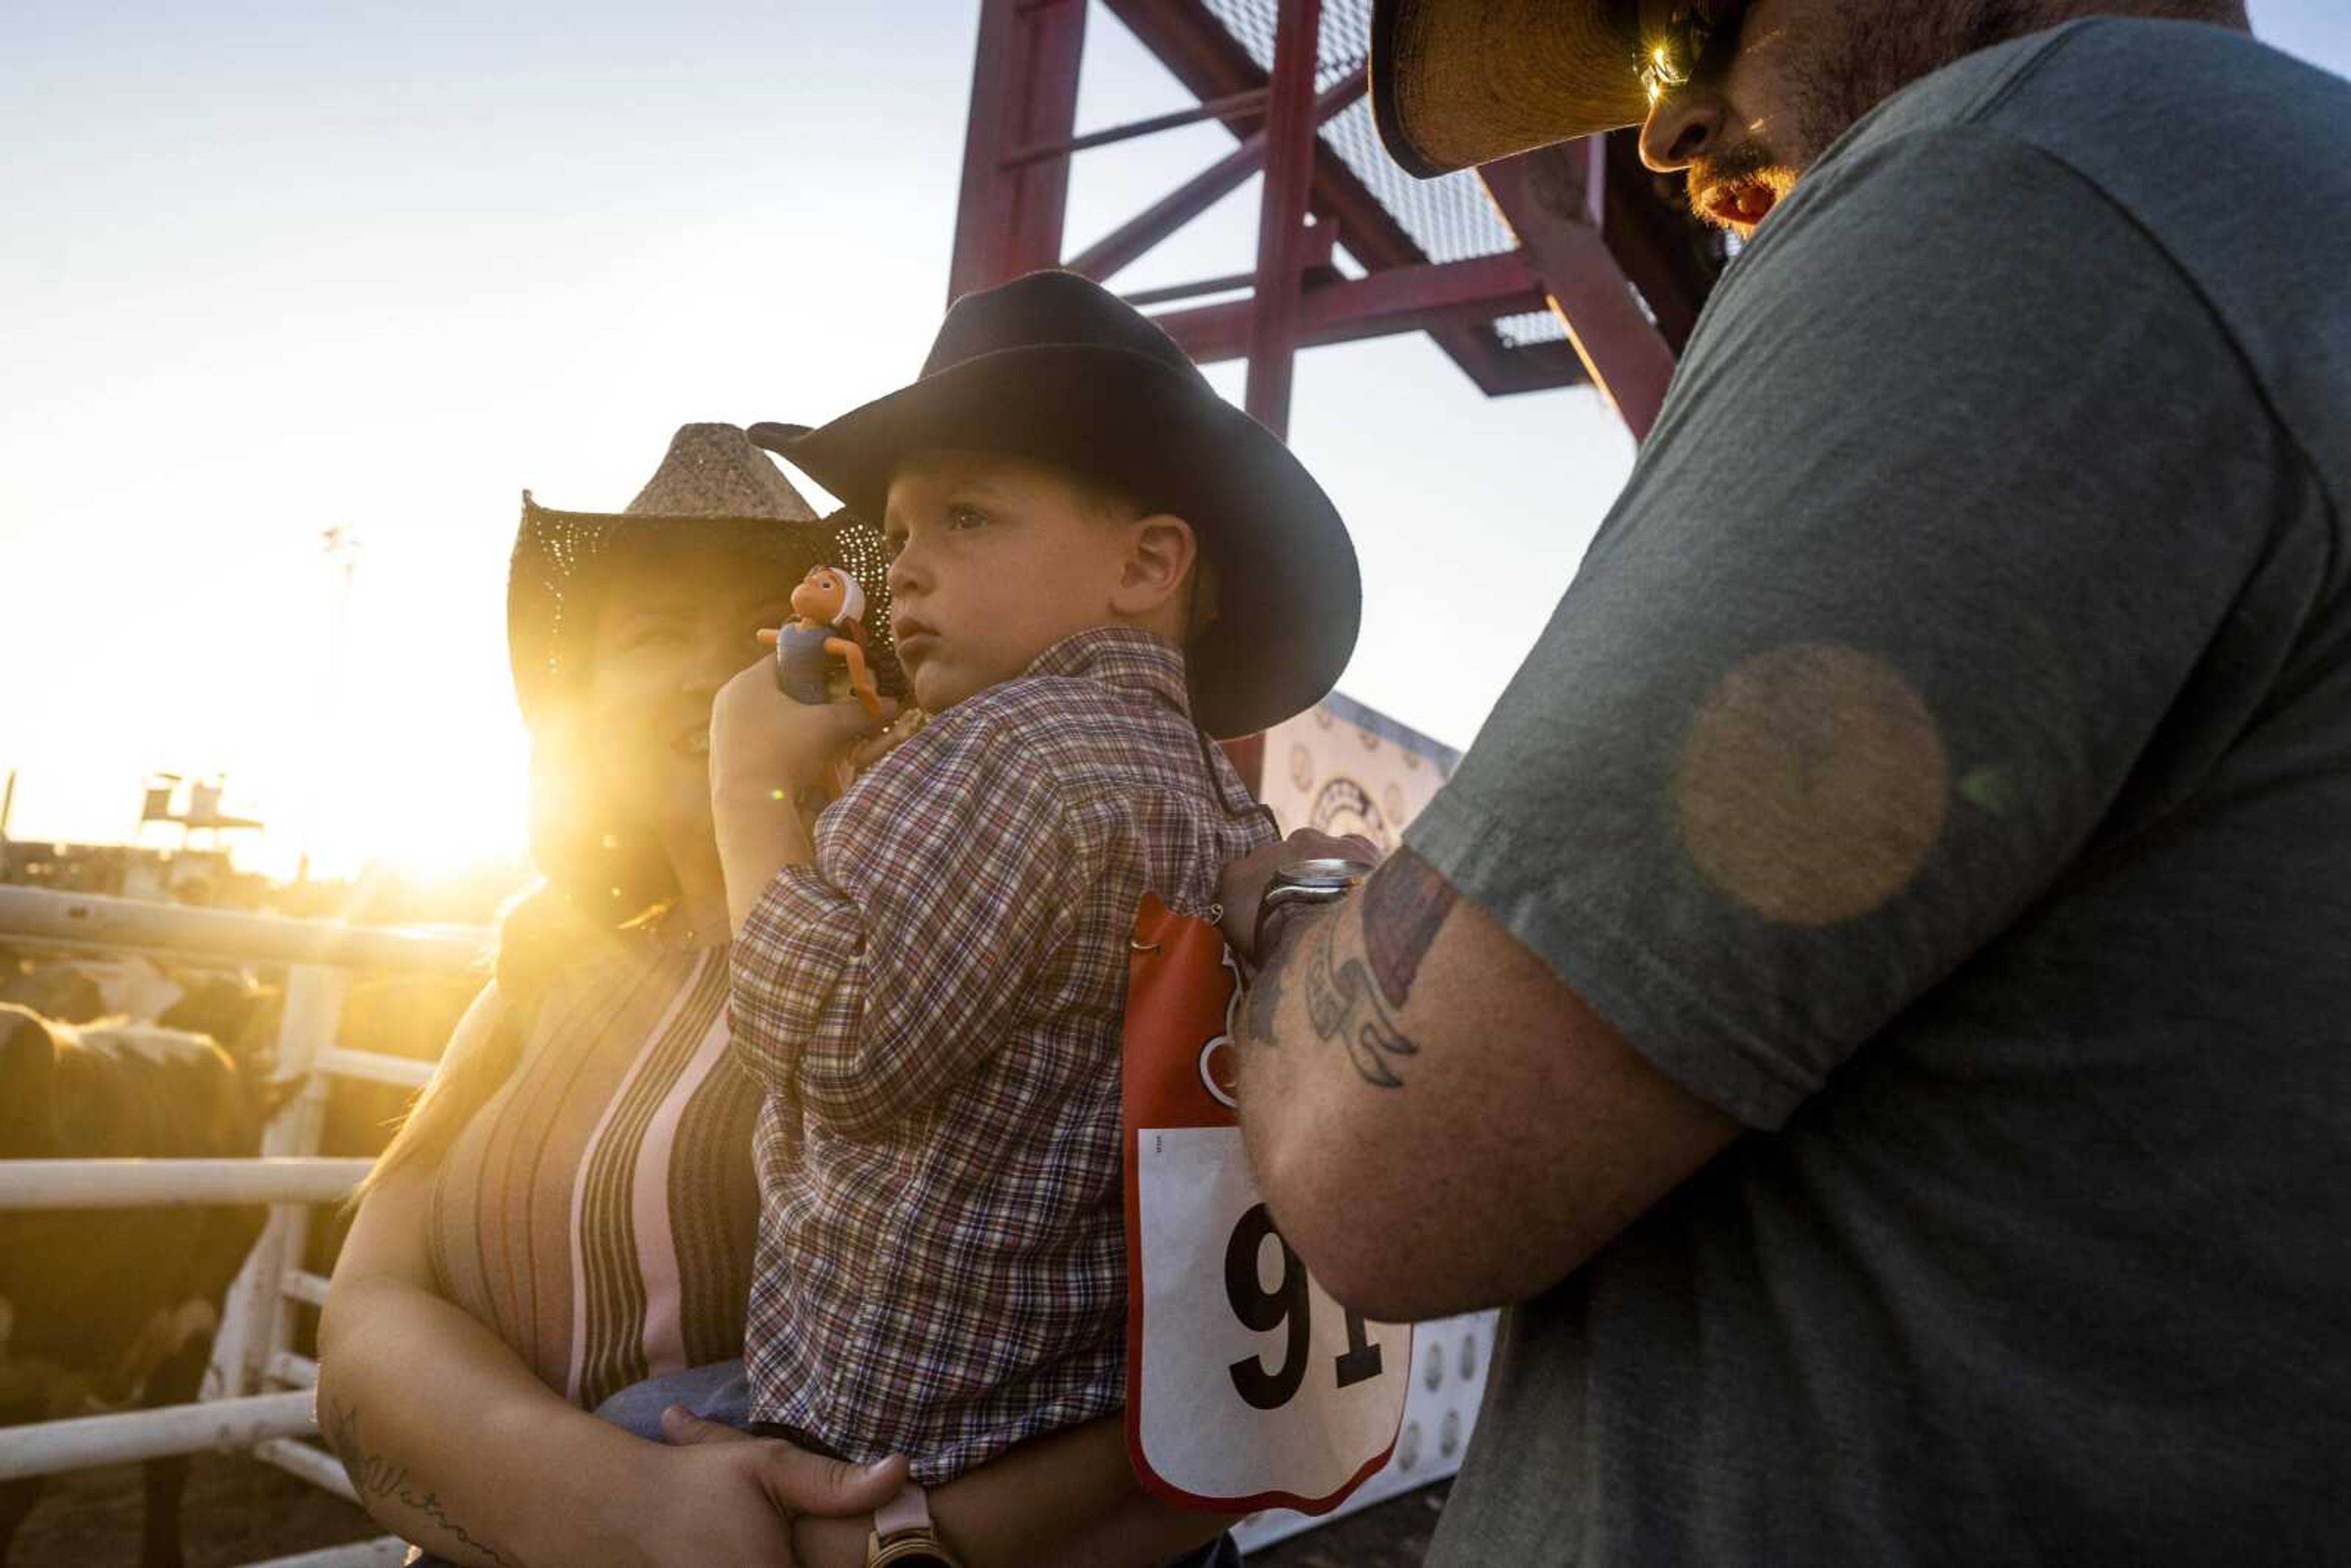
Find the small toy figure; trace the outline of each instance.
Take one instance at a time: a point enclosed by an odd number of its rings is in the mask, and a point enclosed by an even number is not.
[[[880,715],[880,698],[866,661],[863,627],[864,593],[852,575],[838,568],[820,566],[812,569],[790,594],[794,618],[778,630],[757,632],[758,640],[776,647],[776,677],[779,689],[799,703],[821,706],[831,701],[831,659],[846,664],[849,688],[869,715]]]

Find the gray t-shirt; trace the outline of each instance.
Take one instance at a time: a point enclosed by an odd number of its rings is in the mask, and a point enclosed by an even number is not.
[[[1577,579],[1477,744],[1406,839],[1680,1083],[1754,1129],[1564,1283],[1510,1312],[1480,1426],[1430,1561],[1439,1564],[2292,1563],[2351,1555],[2351,635],[2343,506],[2351,494],[2351,87],[2233,34],[2189,25],[2092,21],[1984,52],[1912,87],[1855,128],[1768,222],[1711,302],[1655,434]]]

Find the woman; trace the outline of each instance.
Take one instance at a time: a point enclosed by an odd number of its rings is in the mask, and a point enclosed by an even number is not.
[[[390,1529],[458,1563],[864,1563],[871,1511],[897,1491],[901,1465],[862,1469],[699,1424],[676,1446],[653,1445],[588,1413],[631,1383],[739,1355],[757,1200],[749,1149],[756,1096],[725,1060],[726,900],[707,806],[708,706],[717,687],[760,654],[752,632],[781,622],[791,585],[827,560],[881,588],[879,541],[862,527],[823,523],[734,426],[684,427],[660,470],[623,515],[556,513],[526,502],[509,588],[509,638],[517,693],[533,740],[533,842],[546,883],[507,916],[495,977],[458,1028],[434,1083],[371,1176],[330,1287],[321,1333],[319,1421],[371,1511]],[[1149,1500],[1129,1475],[1119,1424],[1109,1419],[1040,1440],[938,1490],[930,1499],[942,1537],[974,1568],[1049,1562],[1159,1563],[1217,1536],[1219,1521]],[[895,683],[885,639],[876,639],[876,674]]]

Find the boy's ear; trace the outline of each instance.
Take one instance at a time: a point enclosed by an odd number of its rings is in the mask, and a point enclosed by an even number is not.
[[[1144,617],[1172,604],[1181,604],[1184,591],[1199,555],[1192,527],[1180,517],[1158,512],[1128,524],[1129,548],[1118,587],[1113,597],[1113,607],[1122,614]]]

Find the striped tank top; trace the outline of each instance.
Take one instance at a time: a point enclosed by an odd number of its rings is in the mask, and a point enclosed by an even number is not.
[[[443,1292],[511,1345],[549,1386],[588,1409],[632,1382],[741,1354],[758,1205],[750,1147],[759,1093],[727,1057],[726,949],[666,949],[647,933],[623,933],[595,962],[570,970],[548,992],[514,1073],[454,1140],[434,1183],[430,1226],[434,1261]],[[490,987],[460,1029],[480,1040],[496,1028],[500,1001]]]

